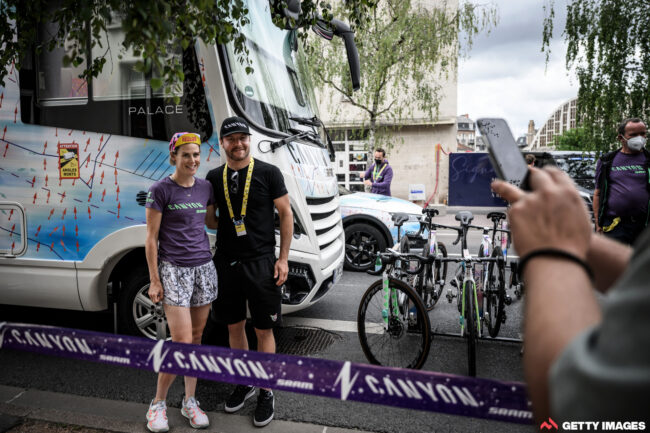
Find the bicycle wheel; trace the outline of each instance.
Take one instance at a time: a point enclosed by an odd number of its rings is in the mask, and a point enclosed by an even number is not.
[[[382,280],[378,280],[367,289],[361,300],[357,317],[359,338],[362,349],[369,362],[373,364],[405,368],[420,369],[424,363],[429,353],[432,337],[429,317],[420,298],[413,289],[401,281],[389,278],[389,288],[395,291],[398,314],[394,314],[393,296],[389,296],[388,321],[387,330],[383,319],[384,305],[384,298]]]
[[[447,262],[440,264],[433,263],[425,265],[420,273],[416,277],[416,282],[415,286],[418,293],[421,297],[427,311],[432,311],[440,296],[446,279],[446,274]],[[439,242],[437,245],[437,253],[438,257],[447,257],[447,251],[445,245]],[[423,249],[423,256],[428,257],[430,253],[429,241],[427,241]],[[438,285],[439,281],[443,281],[442,285]]]
[[[517,275],[518,271],[518,261],[510,261],[510,276],[509,287],[514,289],[514,292],[518,299],[521,299],[524,293],[524,286],[523,281],[519,280]]]
[[[442,280],[446,282],[447,274],[447,269],[448,263],[444,262],[437,266],[435,274],[437,282]],[[442,242],[437,242],[437,253],[438,257],[447,258],[448,255],[446,247]]]
[[[497,337],[504,316],[505,294],[505,261],[488,262],[488,276],[484,288],[484,299],[486,299],[486,322],[489,334],[493,338]],[[502,253],[499,248],[495,248],[492,254],[492,258],[502,257]]]
[[[480,310],[480,320],[484,320],[486,318],[485,313],[487,310],[487,300],[485,294],[486,283],[488,270],[488,262],[479,262],[474,265],[474,278],[476,282],[478,299],[477,304]],[[478,256],[480,258],[486,257],[484,246],[482,243],[479,247]]]
[[[474,301],[474,297],[475,285],[469,281],[468,281],[464,289],[465,307],[464,311],[465,323],[465,335],[467,339],[468,349],[468,375],[473,377],[476,376],[476,356],[477,334],[476,309]]]
[[[408,237],[405,233],[400,240],[399,247],[399,251],[406,254],[410,252],[410,248],[409,244]]]
[[[421,271],[415,278],[414,287],[421,298],[427,311],[431,311],[434,307],[437,299],[434,295],[434,286],[432,276],[432,264],[424,264]],[[429,254],[429,240],[424,244],[422,255],[428,258]]]

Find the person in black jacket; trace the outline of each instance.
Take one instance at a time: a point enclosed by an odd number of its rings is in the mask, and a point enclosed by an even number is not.
[[[650,153],[645,149],[647,128],[643,121],[638,118],[629,118],[620,123],[618,139],[621,143],[622,147],[601,157],[598,161],[596,168],[596,188],[594,192],[593,203],[595,227],[596,231],[624,243],[631,245],[648,224],[650,195],[650,181],[649,177],[650,163]]]

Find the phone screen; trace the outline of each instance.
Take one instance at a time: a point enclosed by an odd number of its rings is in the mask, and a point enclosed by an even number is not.
[[[527,189],[527,183],[528,167],[519,148],[516,143],[509,127],[504,119],[494,118],[495,119],[488,118],[486,119],[478,119],[477,124],[481,133],[486,139],[488,143],[488,150],[491,162],[496,173],[499,178],[523,189]]]

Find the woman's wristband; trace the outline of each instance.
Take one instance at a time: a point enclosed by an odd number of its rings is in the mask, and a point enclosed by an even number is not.
[[[518,270],[520,280],[522,280],[525,267],[532,258],[540,256],[546,256],[565,259],[573,262],[581,266],[584,270],[592,282],[594,281],[594,276],[592,270],[586,262],[575,255],[563,250],[551,248],[545,248],[532,251],[519,259]]]

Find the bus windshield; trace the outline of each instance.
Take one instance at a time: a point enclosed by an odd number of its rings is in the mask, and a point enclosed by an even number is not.
[[[260,125],[269,129],[290,133],[289,129],[298,125],[288,118],[293,117],[311,118],[317,114],[312,82],[308,74],[305,55],[299,45],[295,31],[283,30],[274,25],[272,21],[269,2],[247,1],[250,22],[241,31],[246,40],[245,44],[249,52],[248,56],[253,73],[246,73],[247,64],[239,59],[232,43],[227,44],[226,49],[236,97],[249,118]]]

